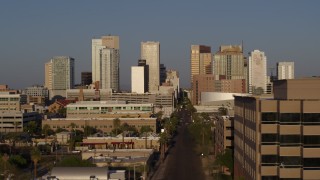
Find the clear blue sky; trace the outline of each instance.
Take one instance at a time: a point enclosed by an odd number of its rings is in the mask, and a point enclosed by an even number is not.
[[[190,67],[189,53],[191,44],[203,44],[212,46],[212,51],[216,52],[221,44],[239,44],[244,40],[245,55],[254,49],[259,49],[266,53],[269,66],[275,67],[276,62],[288,60],[296,62],[296,76],[304,76],[319,75],[320,64],[319,60],[320,40],[320,1],[271,0],[267,1],[205,1],[173,0],[149,1],[145,0],[133,1],[84,1],[80,0],[56,1],[31,0],[25,1],[8,0],[0,2],[0,84],[7,84],[12,88],[22,88],[36,84],[44,84],[44,64],[53,56],[67,55],[76,58],[76,82],[80,82],[80,71],[91,71],[91,38],[111,34],[120,36],[120,73],[121,79],[120,83],[122,89],[130,89],[130,67],[137,64],[137,60],[140,56],[140,41],[159,41],[161,45],[161,63],[165,64],[167,68],[179,70],[182,87],[189,87]]]

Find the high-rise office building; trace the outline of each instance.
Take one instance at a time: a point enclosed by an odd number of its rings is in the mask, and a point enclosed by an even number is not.
[[[131,92],[134,93],[145,93],[145,71],[144,66],[132,66],[131,69]]]
[[[246,79],[245,74],[245,59],[243,54],[243,50],[241,45],[237,45],[233,46],[234,45],[230,45],[228,46],[220,46],[220,50],[214,55],[214,75],[216,76],[220,76],[222,75],[226,77],[226,79]]]
[[[320,96],[319,92],[320,88],[320,78],[312,78],[310,79],[302,79],[280,80],[274,82],[274,98],[261,96],[235,96],[234,141],[234,175],[235,179],[257,180],[308,179],[319,179],[320,173]]]
[[[149,84],[148,86],[149,92],[156,92],[158,91],[158,87],[160,84],[160,43],[158,42],[146,41],[148,42],[141,42],[141,59],[147,60],[146,61],[147,66],[148,64],[149,70]]]
[[[45,64],[45,86],[49,91],[49,95],[50,99],[55,96],[59,95],[60,96],[66,97],[66,90],[68,89],[72,89],[74,86],[74,58],[69,57],[65,56],[56,56],[58,57],[53,57],[49,62]]]
[[[160,84],[161,86],[163,82],[164,83],[166,80],[166,68],[164,64],[160,64]]]
[[[138,61],[138,66],[132,66],[131,69],[131,92],[134,93],[144,93],[148,92],[148,79],[149,81],[148,74],[148,65],[146,64],[146,60],[140,59]]]
[[[88,85],[92,84],[92,72],[81,72],[81,85]]]
[[[278,80],[287,79],[294,79],[294,62],[278,62],[277,65],[277,72]]]
[[[194,75],[205,74],[212,74],[212,59],[211,48],[210,46],[200,45],[191,45],[190,65],[191,69],[191,86],[192,88],[193,77]]]
[[[99,39],[92,39],[92,79],[93,83],[98,82],[101,89],[106,89],[110,88],[114,91],[119,91],[119,63],[120,59],[119,46],[119,36],[103,36]]]
[[[267,63],[267,59],[264,52],[257,50],[253,50],[249,55],[249,74],[248,72],[249,77],[248,79],[249,93],[254,94],[261,94],[266,93],[267,89]]]

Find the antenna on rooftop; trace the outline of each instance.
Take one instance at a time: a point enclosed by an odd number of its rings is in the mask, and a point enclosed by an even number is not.
[[[241,46],[242,50],[241,48],[243,54],[244,51],[243,48],[244,50],[243,45],[244,44],[243,41],[242,39]]]

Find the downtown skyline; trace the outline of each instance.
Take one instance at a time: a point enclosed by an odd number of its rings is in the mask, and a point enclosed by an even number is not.
[[[317,46],[320,41],[318,34],[320,28],[320,24],[316,17],[320,16],[317,8],[318,2],[305,3],[296,1],[278,1],[244,3],[236,2],[231,4],[222,2],[197,4],[186,1],[174,2],[165,1],[152,3],[146,2],[127,3],[125,4],[116,2],[106,3],[89,3],[82,1],[75,4],[71,2],[58,2],[42,3],[36,1],[26,2],[11,1],[0,4],[0,20],[2,29],[0,35],[0,84],[8,84],[10,88],[21,89],[36,84],[44,84],[44,63],[54,56],[70,56],[75,58],[75,71],[76,83],[80,83],[80,74],[84,71],[91,71],[91,39],[110,34],[119,36],[121,53],[120,58],[120,89],[129,90],[131,86],[130,77],[130,68],[135,65],[140,56],[140,43],[144,41],[159,41],[161,45],[160,63],[165,65],[168,69],[174,69],[180,72],[181,87],[190,87],[190,45],[198,44],[211,46],[212,53],[217,52],[220,45],[232,45],[244,43],[244,55],[248,58],[248,53],[255,49],[263,50],[268,58],[268,67],[276,68],[276,63],[280,61],[294,61],[296,66],[295,71],[296,77],[319,75],[318,71],[319,65],[317,51]],[[107,6],[111,6],[110,11],[102,11]],[[12,70],[16,71],[13,75]]]

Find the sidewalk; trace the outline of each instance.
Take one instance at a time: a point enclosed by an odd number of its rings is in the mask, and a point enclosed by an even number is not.
[[[153,173],[152,177],[148,177],[148,179],[153,180],[164,180],[165,178],[165,171],[166,161],[167,163],[166,159],[164,162],[161,162],[161,160],[157,163],[156,168],[154,174]]]

